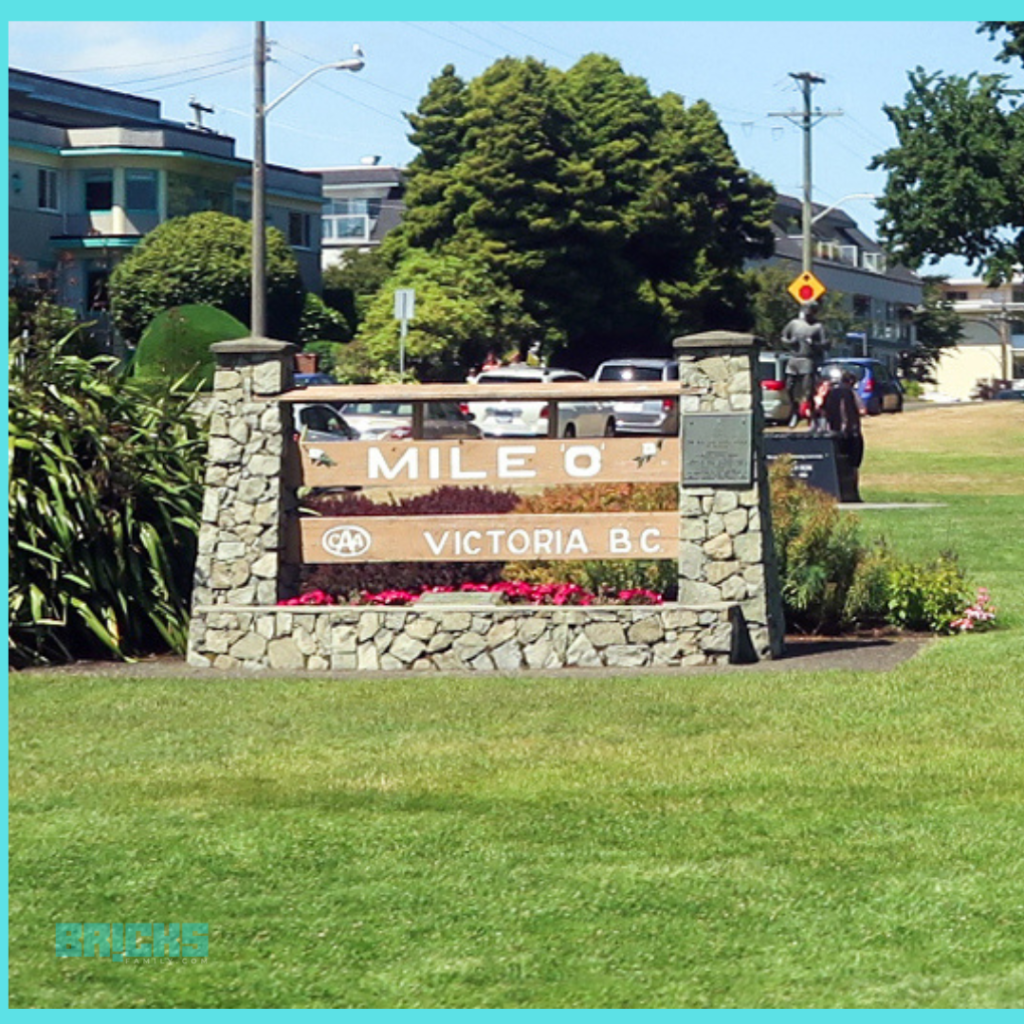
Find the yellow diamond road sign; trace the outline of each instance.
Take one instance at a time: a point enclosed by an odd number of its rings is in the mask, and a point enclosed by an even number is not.
[[[813,273],[806,271],[799,275],[792,281],[787,290],[797,302],[804,303],[817,300],[828,290]]]

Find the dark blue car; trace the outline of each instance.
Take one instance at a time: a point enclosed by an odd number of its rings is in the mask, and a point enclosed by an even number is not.
[[[838,366],[841,372],[851,372],[856,379],[856,390],[864,408],[869,415],[877,415],[883,412],[903,412],[903,389],[899,382],[882,361],[876,359],[852,357],[848,358],[827,360],[822,366],[822,376],[828,376],[830,368]]]

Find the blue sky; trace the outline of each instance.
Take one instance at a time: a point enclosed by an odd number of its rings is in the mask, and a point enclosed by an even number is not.
[[[798,195],[801,185],[801,132],[790,120],[769,114],[798,109],[801,100],[789,72],[812,71],[827,79],[814,93],[815,107],[843,115],[823,119],[814,131],[814,200],[830,205],[852,194],[876,194],[884,187],[884,174],[866,170],[871,158],[895,141],[882,105],[900,102],[907,86],[907,71],[916,66],[953,73],[1010,72],[1024,85],[1024,74],[993,61],[997,46],[975,32],[975,21],[923,21],[916,5],[860,5],[866,16],[905,16],[905,21],[513,21],[401,20],[378,22],[268,20],[274,61],[268,70],[268,98],[272,100],[306,72],[320,64],[349,56],[355,42],[366,52],[366,67],[361,73],[324,72],[302,86],[273,112],[268,123],[268,156],[271,161],[309,168],[351,164],[370,154],[400,165],[413,156],[402,112],[414,109],[432,77],[448,62],[466,79],[473,77],[503,54],[533,55],[563,69],[588,52],[604,52],[618,59],[628,72],[646,78],[653,90],[706,99],[716,110],[742,163],[770,180],[779,191]],[[11,65],[160,99],[165,116],[187,121],[191,96],[216,109],[206,123],[236,138],[240,156],[251,153],[253,21],[106,22],[8,22],[9,61]],[[870,200],[851,199],[843,206],[872,235],[875,212]],[[580,4],[526,5],[515,9],[535,17],[538,9],[580,17]],[[666,4],[632,8],[637,15],[665,16]],[[730,13],[737,18],[746,9],[763,12],[764,6],[733,4]],[[450,4],[442,13],[463,14],[479,9]],[[439,5],[418,6],[408,13],[441,12]],[[944,263],[940,269],[962,274],[963,264]],[[611,6],[587,6],[591,20]],[[832,10],[849,17],[853,7]],[[112,15],[127,5],[105,7]]]

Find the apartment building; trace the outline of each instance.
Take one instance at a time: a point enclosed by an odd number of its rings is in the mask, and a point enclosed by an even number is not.
[[[346,253],[371,249],[379,245],[384,236],[399,223],[404,212],[405,181],[403,168],[380,165],[378,157],[367,157],[357,166],[316,169],[310,172],[320,175],[323,181],[324,205],[321,218],[322,228],[321,247],[323,268],[343,261]]]
[[[912,348],[916,340],[912,311],[923,302],[923,287],[919,276],[903,266],[889,266],[881,246],[860,230],[854,220],[842,210],[814,204],[812,211],[812,271],[831,292],[841,294],[845,305],[854,318],[855,330],[844,339],[832,339],[836,355],[866,355],[884,360],[894,372],[898,367],[900,353]],[[795,277],[803,270],[802,201],[794,196],[778,195],[773,220],[776,253],[766,263],[784,266]]]
[[[112,269],[148,232],[167,219],[207,210],[216,210],[249,219],[252,205],[251,163],[235,156],[235,139],[206,128],[165,119],[156,100],[11,68],[9,72],[9,284],[48,287],[62,305],[101,319],[106,308],[106,281]],[[273,164],[267,171],[267,220],[285,234],[295,252],[306,289],[320,291],[320,218],[323,186],[319,175]]]

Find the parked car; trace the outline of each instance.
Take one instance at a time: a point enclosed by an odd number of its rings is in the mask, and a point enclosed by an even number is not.
[[[327,442],[357,440],[360,435],[346,420],[336,407],[325,403],[296,403],[293,407],[294,425],[297,436],[301,436],[307,442]]]
[[[509,400],[470,401],[467,406],[485,435],[492,437],[523,437],[544,436],[548,435],[548,402],[532,401],[517,397]],[[558,432],[563,437],[615,436],[616,422],[612,403],[593,398],[557,402]],[[584,375],[572,370],[517,365],[482,371],[474,380],[473,384],[484,385],[504,384],[527,385],[541,383],[567,383],[588,381]]]
[[[340,408],[344,417],[359,432],[361,440],[407,439],[412,437],[413,406],[411,402],[387,401],[346,403]],[[453,402],[427,402],[424,412],[424,439],[431,440],[480,438],[483,432],[473,421],[473,417],[460,407],[459,403]]]
[[[295,387],[303,387],[333,385],[337,383],[335,379],[328,374],[321,372],[314,372],[312,373],[295,373],[293,377],[293,382]]]
[[[616,433],[621,435],[630,434],[652,434],[676,436],[679,430],[679,400],[665,397],[640,400],[617,399],[613,403]],[[603,362],[598,367],[592,379],[596,382],[654,382],[679,380],[679,363],[672,359],[622,358]]]
[[[822,364],[822,373],[826,374],[831,367],[838,367],[840,372],[851,372],[856,379],[856,391],[866,412],[870,415],[877,415],[883,412],[902,413],[904,399],[902,386],[881,360],[867,358],[844,358],[827,360]]]
[[[1024,400],[1024,387],[1012,387],[1014,388],[1003,389],[997,392],[993,397],[997,400]]]
[[[785,370],[788,355],[784,353],[764,351],[759,354],[758,371],[762,409],[766,423],[781,424],[789,424],[793,411],[793,402],[786,385]]]

